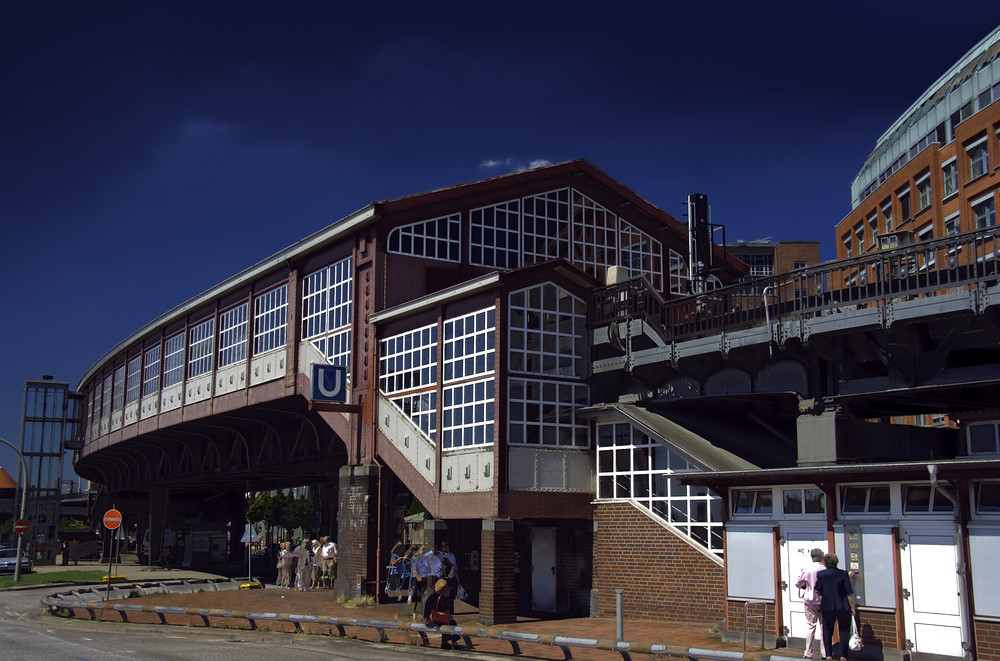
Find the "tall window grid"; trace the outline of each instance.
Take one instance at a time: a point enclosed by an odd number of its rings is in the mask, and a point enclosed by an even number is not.
[[[112,391],[114,378],[114,374],[109,372],[104,378],[101,414],[102,423],[109,421],[112,407]]]
[[[437,324],[432,324],[414,330],[402,333],[383,339],[380,344],[379,369],[379,388],[386,395],[429,387],[436,385],[437,353]]]
[[[510,378],[509,383],[508,411],[509,425],[508,442],[512,445],[542,445],[554,447],[569,447],[586,448],[590,446],[589,427],[586,422],[577,418],[577,412],[588,404],[589,392],[587,385],[576,383]]]
[[[583,378],[586,374],[586,307],[583,301],[551,283],[545,283],[537,286],[513,292],[509,296],[509,358],[511,371],[558,376]]]
[[[145,352],[144,359],[142,393],[145,396],[153,394],[159,390],[160,370],[160,357],[161,349],[160,344],[149,348]]]
[[[673,474],[703,470],[677,451],[650,438],[627,423],[600,423],[597,428],[598,499],[632,499],[715,554],[722,556],[722,500],[705,487],[683,485]]]
[[[254,356],[282,347],[286,346],[287,310],[287,297],[288,285],[284,284],[259,295],[254,299]]]
[[[166,339],[164,357],[163,380],[163,387],[166,388],[181,383],[183,379],[184,365],[185,336],[182,332]]]
[[[408,416],[421,431],[432,443],[436,443],[437,427],[436,421],[437,391],[429,391],[392,398],[391,400],[402,412]]]
[[[100,434],[100,423],[99,418],[101,407],[101,390],[99,382],[97,386],[92,390],[88,405],[88,419],[90,423],[90,438],[92,439]]]
[[[573,191],[573,262],[602,282],[606,279],[607,267],[618,265],[618,218],[610,211],[586,196]]]
[[[390,233],[388,240],[388,248],[389,252],[455,262],[460,261],[461,237],[461,226],[459,213],[447,216],[413,223],[395,228]]]
[[[123,364],[116,367],[114,374],[113,403],[113,410],[117,412],[123,409],[125,386],[125,380],[126,366]]]
[[[493,268],[509,269],[557,258],[567,259],[599,279],[605,279],[608,266],[625,265],[632,276],[644,275],[658,291],[662,291],[662,244],[575,189],[566,188],[470,210],[469,260],[471,264]]]
[[[244,303],[226,311],[220,315],[219,354],[218,363],[221,368],[246,360],[248,323],[248,303]]]
[[[444,383],[491,373],[495,370],[496,349],[495,344],[495,308],[492,307],[452,319],[446,320],[444,324]]]
[[[213,362],[215,318],[210,318],[192,327],[189,332],[188,378],[194,378],[212,371]]]
[[[495,401],[495,378],[482,380],[445,387],[443,394],[444,399],[442,435],[442,449],[449,449],[492,444],[494,439]]]
[[[302,337],[311,341],[332,364],[350,368],[350,345],[352,317],[353,263],[352,257],[348,257],[306,276],[303,281]]]
[[[653,288],[661,292],[663,288],[662,267],[662,244],[626,221],[621,220],[621,264],[629,269],[630,275],[635,276],[646,276]]]
[[[687,266],[685,258],[678,252],[670,249],[668,253],[669,281],[669,292],[677,294],[684,294],[688,293],[688,283]]]
[[[522,218],[522,244],[523,264],[528,265],[556,258],[570,259],[569,196],[569,189],[560,189],[555,191],[524,198]]]
[[[127,405],[137,401],[140,396],[142,372],[142,355],[139,354],[129,360],[128,364],[126,380],[126,392],[125,399]]]
[[[503,269],[512,269],[520,266],[520,243],[519,239],[520,227],[520,200],[514,200],[495,205],[474,209],[470,213],[470,264]]]

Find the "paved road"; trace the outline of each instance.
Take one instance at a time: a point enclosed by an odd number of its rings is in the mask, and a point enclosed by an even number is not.
[[[302,661],[325,660],[365,661],[395,658],[406,659],[431,659],[445,655],[452,659],[485,659],[485,655],[443,651],[428,648],[389,646],[346,639],[217,629],[162,627],[110,622],[98,623],[50,616],[41,611],[39,598],[52,592],[52,587],[25,590],[0,591],[0,659],[23,661],[54,661],[68,659],[83,661],[166,660],[230,661],[237,657],[241,661]]]

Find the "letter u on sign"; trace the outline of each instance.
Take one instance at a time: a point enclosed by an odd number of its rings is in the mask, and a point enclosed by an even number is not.
[[[346,368],[342,366],[312,364],[312,401],[346,402]]]

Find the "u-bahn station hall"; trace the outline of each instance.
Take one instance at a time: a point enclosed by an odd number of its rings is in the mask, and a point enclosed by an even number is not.
[[[308,486],[317,506],[316,534],[333,534],[340,550],[336,593],[353,592],[360,576],[365,591],[379,595],[391,545],[403,535],[405,513],[415,500],[425,507],[424,542],[448,540],[458,555],[461,577],[486,623],[512,622],[518,613],[613,614],[616,589],[624,589],[625,616],[699,622],[726,620],[730,630],[741,627],[744,600],[763,597],[767,630],[794,636],[803,616],[782,599],[782,582],[799,569],[780,550],[788,533],[804,548],[817,542],[845,553],[846,527],[863,535],[874,562],[892,564],[887,531],[896,530],[906,482],[927,484],[926,467],[894,468],[884,482],[873,464],[866,473],[843,470],[845,450],[857,454],[864,442],[844,443],[842,436],[872,438],[863,421],[799,407],[825,383],[836,382],[846,349],[776,348],[772,344],[690,356],[649,313],[656,306],[693,300],[687,226],[584,161],[570,162],[388,201],[373,203],[162,315],[110,350],[80,381],[87,413],[75,470],[103,487],[108,504],[149,519],[154,559],[162,529],[179,520],[212,521],[242,531],[245,492]],[[888,648],[897,645],[892,570],[863,575],[873,604],[861,616]],[[910,431],[911,445],[883,443],[880,460],[918,460],[929,446],[940,460],[959,455],[942,437],[957,430]],[[312,401],[314,365],[340,365],[348,371],[346,406]],[[711,286],[722,287],[746,274],[746,266],[713,245]],[[726,521],[737,525],[738,576],[724,564]],[[666,352],[656,366],[634,364],[627,356],[642,349]],[[734,481],[709,486],[681,478],[718,473]],[[767,485],[740,489],[738,477],[763,472]],[[636,313],[623,323],[607,321],[623,306]],[[237,559],[243,550],[234,534],[231,555]],[[861,525],[875,512],[875,528]],[[705,312],[691,303],[689,317]]]

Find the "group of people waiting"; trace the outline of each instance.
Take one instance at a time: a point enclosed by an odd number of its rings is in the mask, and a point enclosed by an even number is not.
[[[278,574],[277,587],[302,591],[309,589],[332,589],[336,578],[337,556],[337,546],[327,535],[317,540],[302,539],[293,547],[293,542],[288,541],[280,543],[277,564]]]
[[[443,541],[436,547],[429,544],[405,546],[401,541],[393,546],[390,556],[386,589],[386,594],[401,590],[407,591],[407,603],[417,605],[423,602],[422,617],[424,624],[431,626],[443,624],[456,625],[453,616],[453,598],[459,597],[463,591],[459,578],[457,561],[448,541]],[[459,636],[442,634],[442,648],[449,649],[459,640]],[[418,609],[414,608],[413,620],[418,620]]]
[[[816,548],[810,552],[812,564],[803,570],[796,583],[796,587],[802,590],[807,626],[804,658],[813,658],[816,625],[821,624],[822,649],[823,659],[832,659],[832,635],[835,622],[839,633],[841,660],[847,661],[850,648],[849,640],[852,636],[852,619],[856,617],[856,607],[850,573],[838,568],[839,559],[836,554],[824,553],[822,549]]]

